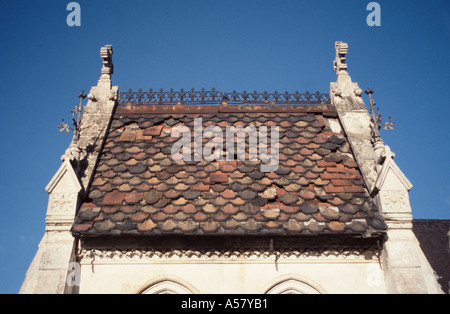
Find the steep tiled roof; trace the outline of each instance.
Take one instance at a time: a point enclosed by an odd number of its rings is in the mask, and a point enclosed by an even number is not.
[[[159,106],[130,108],[120,107],[116,110],[88,195],[77,216],[72,232],[80,236],[115,235],[207,234],[222,235],[269,234],[282,235],[287,234],[312,235],[332,233],[369,235],[387,229],[383,219],[369,196],[345,135],[340,129],[336,111],[332,105],[230,106]],[[171,147],[178,139],[170,137],[172,128],[182,124],[193,130],[195,117],[203,119],[203,126],[216,125],[222,128],[224,135],[227,126],[279,126],[280,151],[278,170],[266,173],[261,172],[259,162],[241,161],[174,161],[171,157]],[[211,139],[204,139],[203,144],[207,143]]]
[[[438,277],[438,281],[445,293],[450,293],[450,250],[448,233],[450,232],[450,220],[422,219],[413,219],[413,231],[419,242],[422,250],[429,262]]]

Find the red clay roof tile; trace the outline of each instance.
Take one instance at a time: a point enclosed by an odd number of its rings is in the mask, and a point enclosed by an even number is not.
[[[338,118],[332,106],[320,106],[312,109],[292,106],[281,106],[270,110],[261,105],[255,112],[247,106],[240,108],[229,106],[218,114],[217,107],[205,108],[199,106],[177,109],[162,106],[152,110],[141,108],[130,109],[118,108],[99,160],[92,185],[87,194],[90,198],[83,203],[72,229],[74,234],[89,236],[113,234],[131,235],[176,234],[292,234],[307,235],[325,233],[346,233],[369,234],[386,228],[373,201],[366,192],[364,182],[354,159],[348,155],[351,151],[344,133],[330,133],[328,117]],[[279,167],[274,172],[261,172],[259,162],[224,160],[218,162],[196,161],[175,161],[171,155],[171,145],[178,140],[170,137],[171,129],[180,124],[193,129],[195,117],[202,118],[204,126],[216,125],[222,128],[224,135],[226,126],[266,125],[280,127]],[[268,149],[269,153],[274,151],[269,139],[267,143],[250,151],[257,154],[261,148]],[[226,144],[218,138],[213,138],[215,143]],[[208,143],[211,139],[202,139],[202,145]]]

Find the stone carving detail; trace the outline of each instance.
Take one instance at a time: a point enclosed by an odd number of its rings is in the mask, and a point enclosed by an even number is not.
[[[100,53],[101,57],[103,60],[103,67],[101,71],[102,75],[106,75],[110,76],[114,73],[114,69],[112,61],[112,56],[113,52],[112,45],[105,45],[107,46],[101,47]]]
[[[382,201],[382,209],[384,213],[408,213],[411,211],[410,206],[408,193],[405,189],[405,191],[383,190],[379,192],[380,194],[380,198]]]
[[[341,89],[336,85],[338,84],[332,83],[331,86],[331,92],[337,97],[342,97],[342,93]]]
[[[337,75],[343,74],[347,74],[347,64],[345,63],[346,59],[346,55],[348,52],[348,44],[341,41],[335,43],[336,57],[334,61],[333,68],[337,73]]]
[[[70,214],[75,215],[74,211],[76,206],[77,200],[78,195],[74,193],[68,194],[70,193],[53,193],[49,195],[49,203],[48,214],[51,215],[55,214],[59,215],[64,214]]]
[[[354,82],[353,83],[353,89],[355,96],[360,97],[361,97],[361,96],[363,92],[363,91],[358,85],[358,83]]]
[[[221,260],[228,261],[251,260],[268,260],[277,259],[296,260],[300,258],[309,258],[326,259],[330,257],[348,259],[378,259],[379,251],[373,248],[340,247],[340,248],[306,249],[266,250],[257,249],[237,250],[232,251],[226,250],[179,250],[175,249],[161,250],[157,249],[141,250],[109,250],[87,249],[82,249],[79,255],[81,259],[86,261],[101,260],[109,261],[122,260],[143,260],[147,259],[152,260]]]

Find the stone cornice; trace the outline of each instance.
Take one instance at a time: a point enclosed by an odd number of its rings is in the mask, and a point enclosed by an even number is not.
[[[353,260],[372,261],[378,259],[380,253],[375,247],[331,247],[327,248],[307,248],[274,250],[257,248],[253,249],[229,250],[217,250],[213,249],[209,250],[169,249],[165,250],[161,249],[150,249],[144,250],[132,249],[128,250],[104,249],[82,249],[78,255],[82,263],[102,263],[127,262],[132,263],[142,261],[150,261],[169,262],[173,261],[208,262],[214,261],[227,262],[260,261],[276,261],[280,262],[284,261],[317,260],[329,261],[334,260]]]

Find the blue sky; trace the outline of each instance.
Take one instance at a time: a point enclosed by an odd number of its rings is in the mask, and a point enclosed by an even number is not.
[[[77,95],[82,90],[88,92],[97,82],[101,70],[100,47],[106,44],[113,44],[115,71],[112,82],[123,91],[129,89],[214,88],[225,91],[313,91],[329,92],[329,83],[336,79],[332,67],[335,40],[341,40],[349,43],[348,70],[352,78],[365,90],[369,84],[375,91],[374,97],[385,119],[390,115],[397,126],[393,132],[383,132],[382,137],[396,154],[395,160],[414,186],[409,195],[415,218],[450,219],[449,146],[449,130],[450,102],[448,97],[450,76],[450,2],[446,0],[413,0],[378,1],[381,7],[381,27],[369,27],[366,23],[368,1],[360,0],[329,1],[297,0],[238,0],[176,1],[104,0],[78,1],[81,7],[81,27],[69,27],[66,23],[68,0],[0,0],[0,93],[2,97],[0,109],[1,176],[0,261],[0,293],[14,293],[18,291],[44,231],[48,196],[44,189],[60,165],[60,159],[72,137],[58,133],[57,127],[62,117],[69,121],[71,108],[78,103]]]

